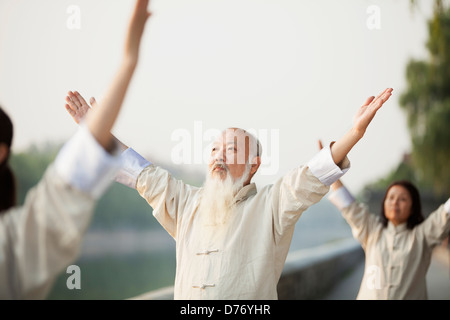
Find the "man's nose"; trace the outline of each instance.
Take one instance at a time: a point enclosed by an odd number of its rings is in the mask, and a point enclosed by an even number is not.
[[[213,158],[214,162],[225,162],[226,160],[226,155],[224,151],[224,149],[220,149],[222,150],[219,150],[215,153]]]

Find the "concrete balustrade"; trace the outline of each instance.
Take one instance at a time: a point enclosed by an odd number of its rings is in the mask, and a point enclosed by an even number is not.
[[[350,271],[356,265],[364,259],[364,252],[359,243],[353,239],[345,239],[347,240],[338,241],[311,248],[299,250],[291,253],[288,256],[281,276],[278,285],[278,298],[281,300],[292,300],[319,299],[323,296]]]

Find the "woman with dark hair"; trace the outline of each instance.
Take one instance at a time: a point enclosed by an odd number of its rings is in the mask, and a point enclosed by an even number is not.
[[[422,215],[421,203],[419,193],[416,187],[409,181],[396,181],[390,184],[383,199],[380,216],[371,214],[365,206],[357,202],[339,179],[331,185],[332,191],[328,199],[340,210],[351,228],[353,236],[360,242],[365,252],[365,270],[357,299],[427,299],[426,275],[431,259],[432,249],[443,241],[448,235],[450,231],[450,199],[425,219]]]
[[[141,38],[147,20],[150,14],[147,10],[148,0],[137,0],[135,8],[128,29],[123,59],[118,72],[104,98],[95,111],[89,114],[76,133],[60,150],[55,160],[47,169],[39,183],[29,191],[22,206],[15,206],[15,189],[13,175],[7,164],[12,138],[12,124],[8,116],[0,108],[0,159],[1,167],[0,249],[0,299],[42,299],[46,297],[59,273],[77,258],[84,233],[90,221],[96,201],[106,190],[120,166],[120,147],[111,136],[110,132],[121,108],[128,87],[137,64]]]
[[[425,220],[422,214],[422,209],[420,197],[418,189],[409,181],[405,180],[399,180],[391,183],[388,187],[382,202],[380,218],[382,223],[384,227],[387,227],[389,220],[393,221],[395,219],[399,219],[395,216],[392,216],[392,213],[396,213],[396,211],[390,211],[389,207],[394,199],[394,190],[407,191],[408,194],[405,193],[405,197],[409,197],[411,200],[411,204],[410,209],[403,211],[398,211],[400,214],[404,212],[405,217],[400,216],[400,220],[402,221],[406,219],[406,227],[411,230]],[[405,202],[400,202],[399,208],[401,208],[401,204]],[[388,209],[385,208],[387,205]]]

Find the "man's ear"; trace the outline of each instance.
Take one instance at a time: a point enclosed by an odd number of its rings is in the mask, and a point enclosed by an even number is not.
[[[0,164],[2,164],[7,158],[9,154],[9,148],[4,142],[0,143]]]
[[[261,163],[261,158],[258,156],[257,156],[253,158],[251,162],[251,167],[250,174],[253,175],[257,172]]]

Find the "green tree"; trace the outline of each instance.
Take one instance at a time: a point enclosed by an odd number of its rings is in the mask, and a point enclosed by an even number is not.
[[[441,1],[435,0],[434,5],[433,15],[428,22],[429,37],[426,46],[430,55],[427,60],[411,60],[408,64],[406,70],[407,88],[400,98],[400,105],[407,112],[408,124],[412,141],[412,154],[413,166],[417,171],[420,179],[431,184],[435,192],[439,194],[449,193],[450,189],[450,54],[450,7]]]
[[[41,146],[35,145],[30,146],[27,150],[19,153],[12,153],[10,161],[11,168],[15,175],[17,187],[18,205],[23,205],[28,190],[34,186],[40,180],[48,166],[54,159],[61,145],[62,144],[53,144],[49,143]]]

